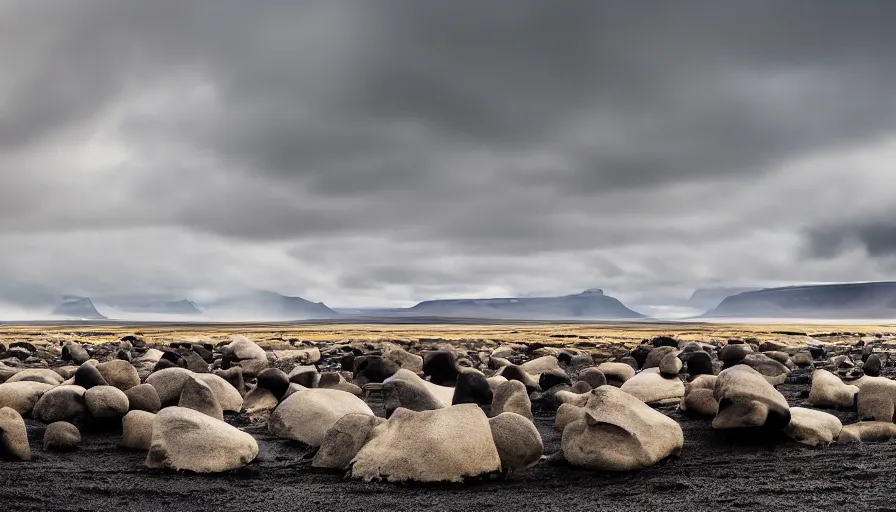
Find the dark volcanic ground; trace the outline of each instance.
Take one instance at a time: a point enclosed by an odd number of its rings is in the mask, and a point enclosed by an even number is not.
[[[29,463],[0,463],[0,511],[95,510],[192,510],[325,511],[420,510],[461,511],[500,510],[528,511],[553,510],[571,511],[586,510],[895,510],[896,443],[837,445],[814,449],[785,440],[728,440],[710,428],[709,420],[695,420],[679,414],[675,405],[661,409],[682,424],[686,443],[681,457],[638,472],[618,474],[594,472],[546,462],[506,480],[497,479],[463,485],[420,486],[367,483],[344,479],[341,474],[311,468],[310,452],[298,444],[271,438],[260,424],[244,425],[237,417],[230,420],[255,435],[261,448],[258,460],[238,473],[210,476],[150,470],[143,466],[144,453],[118,450],[119,433],[86,433],[80,450],[66,455],[41,451],[42,425],[27,420],[34,461]],[[559,449],[560,436],[553,428],[553,414],[543,414],[535,418],[549,455]],[[808,384],[785,384],[779,388],[793,405],[806,405],[799,392],[808,390]],[[836,413],[845,422],[855,422],[854,412]],[[383,415],[381,404],[373,403],[375,411]]]

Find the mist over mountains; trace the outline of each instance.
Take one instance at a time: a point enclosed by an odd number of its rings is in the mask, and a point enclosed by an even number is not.
[[[727,297],[715,308],[706,314],[706,318],[797,318],[820,319],[896,319],[896,282],[871,282],[869,283],[851,283],[770,288],[742,293]]]
[[[256,290],[208,300],[196,300],[164,294],[134,294],[100,295],[93,297],[63,295],[48,303],[0,303],[0,320],[102,320],[204,322],[231,321],[279,321],[392,319],[396,321],[423,322],[433,319],[580,321],[666,320],[771,319],[866,319],[873,320],[896,319],[896,282],[822,284],[767,288],[725,287],[696,289],[686,302],[658,306],[628,305],[596,288],[563,296],[440,299],[426,300],[409,307],[378,308],[374,306],[354,308],[332,308],[324,303],[264,290]],[[664,315],[664,309],[683,313]]]

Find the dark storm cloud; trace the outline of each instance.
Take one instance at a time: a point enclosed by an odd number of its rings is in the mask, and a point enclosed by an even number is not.
[[[215,288],[214,279],[171,271],[195,256],[189,232],[218,249],[206,252],[209,273],[243,285],[278,282],[253,264],[296,273],[286,286],[332,298],[344,286],[369,299],[378,287],[389,287],[388,300],[413,300],[428,294],[540,290],[561,292],[608,283],[619,290],[670,294],[702,282],[873,278],[888,271],[874,261],[893,255],[889,224],[849,224],[830,216],[824,205],[842,203],[856,193],[882,194],[889,174],[857,156],[841,169],[819,171],[824,162],[794,167],[795,162],[875,144],[896,134],[896,31],[896,4],[886,1],[721,1],[361,0],[274,1],[200,0],[123,1],[109,0],[7,1],[0,9],[0,238],[20,253],[0,256],[0,264],[33,271],[22,282],[56,279],[84,289],[147,285],[147,273],[176,275],[185,287]],[[81,265],[39,276],[54,263],[27,255],[51,250],[53,238],[81,234],[102,246],[136,230],[169,253],[132,250],[129,265],[113,265],[117,275],[97,283],[88,245],[67,249],[82,252]],[[845,260],[850,242],[864,245],[869,261]],[[800,246],[822,259],[802,267]]]
[[[892,217],[860,220],[853,223],[837,225],[829,225],[813,228],[808,231],[806,236],[807,242],[806,249],[809,255],[819,258],[832,258],[850,250],[863,249],[870,257],[896,257],[896,220]]]

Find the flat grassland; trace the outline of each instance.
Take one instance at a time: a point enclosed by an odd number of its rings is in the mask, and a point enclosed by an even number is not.
[[[93,323],[54,323],[0,324],[0,342],[8,345],[12,342],[56,341],[76,339],[82,342],[101,343],[117,341],[124,335],[137,334],[148,342],[163,344],[178,341],[201,342],[215,342],[226,339],[233,334],[242,334],[262,345],[274,348],[296,342],[326,343],[330,342],[427,341],[465,342],[482,340],[497,343],[540,343],[546,345],[569,345],[588,341],[598,347],[605,345],[636,345],[645,339],[665,335],[684,340],[723,341],[733,338],[767,340],[805,340],[806,335],[831,343],[855,341],[856,337],[896,333],[896,324],[860,325],[813,324],[655,323],[640,322],[620,323],[558,323],[536,322],[500,324],[460,324],[442,323],[424,324],[276,323],[134,323],[97,322]]]

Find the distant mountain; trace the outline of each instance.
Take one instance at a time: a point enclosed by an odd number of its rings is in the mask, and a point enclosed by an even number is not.
[[[790,318],[861,319],[875,319],[896,318],[896,282],[868,282],[771,288],[747,292],[728,297],[705,316],[710,317]]]
[[[99,313],[90,298],[74,297],[65,297],[63,303],[58,306],[53,310],[52,315],[58,317],[63,317],[68,319],[87,320],[103,320],[107,318]]]
[[[702,288],[695,290],[688,300],[688,306],[704,311],[708,311],[715,308],[725,299],[730,296],[752,291],[758,290],[758,288],[736,287],[714,287],[710,288]]]
[[[154,314],[167,315],[199,315],[203,312],[194,302],[184,299],[177,300],[166,296],[142,295],[119,295],[120,296],[97,297],[96,303],[124,313]]]
[[[215,317],[225,317],[240,320],[298,320],[338,318],[342,316],[322,303],[318,302],[312,302],[300,297],[282,295],[274,292],[264,291],[260,291],[249,294],[222,299],[205,305],[208,314]]]
[[[591,289],[579,294],[557,297],[466,299],[436,300],[425,301],[406,309],[365,310],[363,314],[374,316],[415,316],[457,318],[536,320],[583,319],[600,320],[634,319],[643,318],[643,315],[629,309],[618,300],[605,294],[600,289]]]

